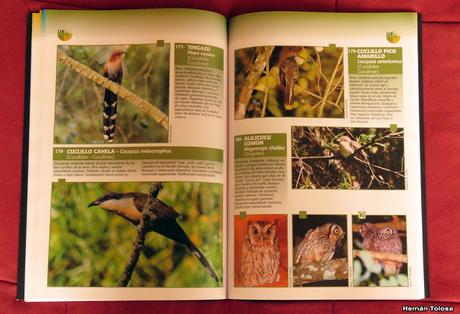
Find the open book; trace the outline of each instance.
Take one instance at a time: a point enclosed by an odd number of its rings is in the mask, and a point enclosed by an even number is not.
[[[184,9],[110,11],[42,11],[31,16],[30,104],[27,108],[18,297],[28,301],[67,300],[292,299],[415,299],[428,295],[424,245],[423,166],[419,78],[419,43],[418,16],[414,13],[334,13],[260,12],[227,18],[214,12]]]

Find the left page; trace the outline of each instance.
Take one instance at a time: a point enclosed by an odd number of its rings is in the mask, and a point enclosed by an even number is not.
[[[66,11],[48,10],[33,14],[32,21],[30,122],[25,260],[23,294],[25,301],[222,299],[226,297],[225,281],[226,239],[226,106],[226,54],[227,34],[225,17],[213,12],[183,9],[160,9],[156,10],[92,11]]]

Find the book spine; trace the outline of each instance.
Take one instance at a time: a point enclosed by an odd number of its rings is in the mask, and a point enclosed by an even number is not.
[[[418,65],[419,87],[419,112],[420,134],[420,154],[421,176],[421,188],[422,220],[423,248],[423,258],[424,276],[425,298],[430,297],[429,282],[428,253],[427,230],[426,198],[425,169],[425,156],[424,133],[424,109],[423,86],[422,42],[422,17],[420,13],[417,14],[418,26],[417,32],[418,38]]]
[[[30,104],[30,87],[31,65],[31,53],[32,19],[32,13],[29,12],[27,18],[26,50],[25,72],[24,113],[24,126],[23,135],[22,158],[21,198],[20,211],[19,240],[18,259],[17,282],[17,286],[16,299],[20,300],[24,298],[25,261],[26,240],[27,204],[28,180],[28,161],[29,139],[29,126]]]

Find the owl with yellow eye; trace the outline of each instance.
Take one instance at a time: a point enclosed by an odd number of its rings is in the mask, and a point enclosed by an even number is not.
[[[391,226],[379,227],[371,223],[363,223],[360,228],[360,233],[363,238],[362,247],[365,250],[374,251],[384,253],[402,254],[403,248],[401,239],[397,230]],[[402,266],[402,263],[384,260],[378,261],[375,262],[379,262],[382,266],[385,276],[395,275],[399,274]]]
[[[339,225],[334,223],[327,223],[312,229],[311,229],[305,234],[304,238],[297,247],[294,264],[315,263],[323,263],[331,260],[334,255],[336,248],[343,245],[343,241],[345,233]]]

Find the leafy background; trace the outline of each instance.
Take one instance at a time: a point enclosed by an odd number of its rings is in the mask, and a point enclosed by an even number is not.
[[[355,287],[362,286],[376,287],[378,286],[385,287],[408,286],[408,271],[407,264],[403,264],[399,274],[386,277],[380,263],[376,263],[372,256],[361,252],[359,257],[355,257],[353,260],[353,281]],[[352,219],[353,224],[362,224],[366,222],[373,223],[378,223],[391,222],[394,218],[393,216],[379,215],[371,215],[362,220],[357,216],[353,216]],[[353,249],[360,250],[362,247],[363,238],[359,232],[353,232]],[[402,254],[407,254],[407,240],[406,230],[398,231],[403,247]],[[400,220],[405,222],[406,220],[405,216],[395,216]]]
[[[52,194],[49,252],[48,285],[64,287],[112,287],[117,285],[133,248],[133,242],[137,235],[137,228],[125,219],[107,212],[99,207],[87,208],[88,204],[107,192],[128,192],[132,191],[148,193],[150,183],[63,183],[53,183]],[[148,232],[144,248],[129,285],[137,287],[213,287],[222,285],[223,250],[222,243],[222,220],[223,188],[221,184],[205,183],[167,182],[158,197],[181,214],[177,221],[208,260],[220,278],[220,283],[216,283],[199,262],[185,247],[156,233]]]
[[[247,108],[245,118],[254,118],[261,116],[266,89],[268,94],[265,117],[301,117],[344,118],[343,79],[343,59],[338,65],[339,57],[343,52],[343,48],[333,46],[327,47],[316,47],[276,46],[269,60],[269,65],[264,71],[256,85]],[[279,76],[279,67],[285,55],[287,50],[299,50],[297,55],[303,57],[305,62],[299,66],[300,76],[294,88],[294,104],[288,107],[284,105]],[[254,47],[235,50],[235,104],[250,68],[256,57],[256,52],[264,47]],[[328,81],[325,79],[332,80],[332,86],[338,86],[328,97],[322,114],[320,117],[319,104],[324,96]],[[332,79],[332,74],[338,64],[337,76]]]
[[[401,127],[392,131],[388,128],[345,128],[292,126],[292,188],[297,189],[400,189],[405,189],[404,140],[404,131]],[[344,169],[339,170],[336,164],[338,160],[322,159],[320,157],[328,156],[332,157],[340,155],[337,141],[343,134],[356,141],[362,146],[368,145],[363,150],[367,155],[376,178],[375,179],[367,166],[353,159],[341,160],[339,166]],[[298,157],[316,157],[320,158],[299,160]],[[354,187],[353,182],[360,183],[359,187]]]
[[[150,102],[165,114],[169,116],[169,44],[165,44],[162,48],[152,45],[108,46],[62,46],[58,48],[72,58],[87,66],[98,73],[103,74],[103,66],[113,50],[122,48],[127,49],[123,60],[124,64],[122,85],[130,90],[140,97]],[[102,120],[104,89],[85,77],[79,75],[74,71],[57,61],[54,139],[55,144],[85,144],[106,143],[103,137]],[[114,143],[167,142],[169,132],[132,104],[119,98],[117,110],[118,116]]]

